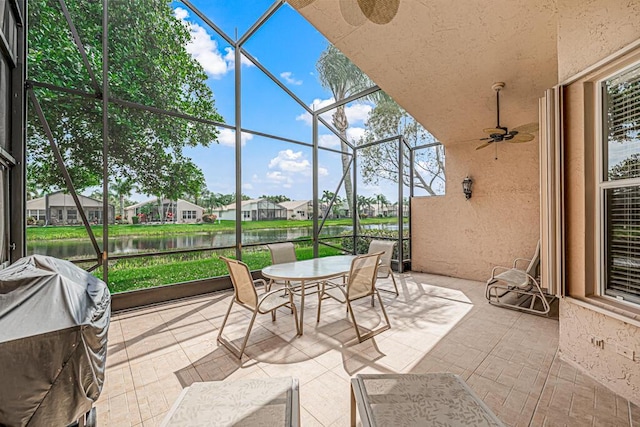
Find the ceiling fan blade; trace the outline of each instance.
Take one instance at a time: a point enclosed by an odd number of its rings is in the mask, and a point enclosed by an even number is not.
[[[361,9],[357,3],[352,0],[340,0],[340,7],[342,15],[346,22],[351,25],[357,27],[362,25],[367,22],[367,17],[363,13]]]
[[[307,6],[316,0],[288,0],[288,3],[292,6],[297,9],[303,8]]]
[[[493,141],[494,140],[490,140],[490,141],[485,142],[481,144],[476,147],[476,150],[480,150],[480,149],[488,147]]]
[[[512,138],[508,140],[508,142],[515,143],[529,142],[530,141],[534,139],[534,135],[526,133],[519,133]]]
[[[372,22],[380,25],[389,23],[394,18],[398,11],[400,0],[357,0],[357,2],[364,15]]]
[[[489,134],[499,134],[503,135],[507,133],[508,132],[504,129],[498,128],[487,128],[483,129],[483,132]]]
[[[538,131],[539,127],[539,123],[529,123],[527,124],[521,125],[514,128],[511,130],[521,133],[530,133]]]

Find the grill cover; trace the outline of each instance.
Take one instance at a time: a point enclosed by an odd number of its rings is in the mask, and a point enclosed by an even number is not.
[[[0,425],[17,426],[64,426],[74,422],[91,409],[93,403],[99,396],[103,386],[107,347],[107,337],[110,315],[110,294],[105,283],[70,262],[39,255],[23,258],[0,272]]]

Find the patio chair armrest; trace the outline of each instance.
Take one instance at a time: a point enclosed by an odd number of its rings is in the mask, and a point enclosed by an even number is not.
[[[491,278],[490,280],[495,278],[495,274],[497,270],[501,270],[506,271],[513,269],[511,267],[497,266],[495,266],[492,270],[491,274]]]
[[[516,258],[513,263],[513,268],[517,268],[517,265],[518,261],[525,261],[527,264],[531,262],[531,259],[520,258]]]
[[[254,286],[255,286],[261,283],[263,287],[265,292],[269,292],[270,288],[270,287],[267,282],[263,279],[255,279],[257,280],[253,280]]]

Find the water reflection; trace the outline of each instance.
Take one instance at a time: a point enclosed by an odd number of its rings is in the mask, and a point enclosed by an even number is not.
[[[235,234],[233,230],[210,233],[185,234],[170,236],[121,236],[110,238],[108,251],[110,255],[187,249],[228,247],[235,245]],[[27,255],[36,254],[48,255],[64,259],[96,257],[95,250],[88,239],[76,240],[34,241],[27,242]],[[297,228],[250,230],[243,231],[242,236],[243,244],[265,243],[277,241],[293,240],[310,237],[312,233],[311,227],[299,227]],[[321,236],[325,237],[338,235],[352,230],[351,226],[325,226],[322,230]],[[364,226],[365,229],[388,230],[397,230],[397,224],[371,224]]]

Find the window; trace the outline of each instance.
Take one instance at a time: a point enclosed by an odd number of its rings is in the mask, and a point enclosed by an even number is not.
[[[640,64],[636,64],[620,73],[603,81],[601,91],[603,112],[602,121],[602,172],[600,184],[602,242],[601,246],[602,258],[603,294],[617,299],[640,304]]]
[[[196,211],[182,211],[182,219],[196,219]]]
[[[251,217],[251,212],[249,211],[242,211],[243,217],[243,219],[250,219]]]
[[[68,209],[67,212],[67,220],[77,220],[77,210],[73,209]]]
[[[305,211],[302,211],[298,210],[297,213],[298,216],[303,217],[305,216]]]

